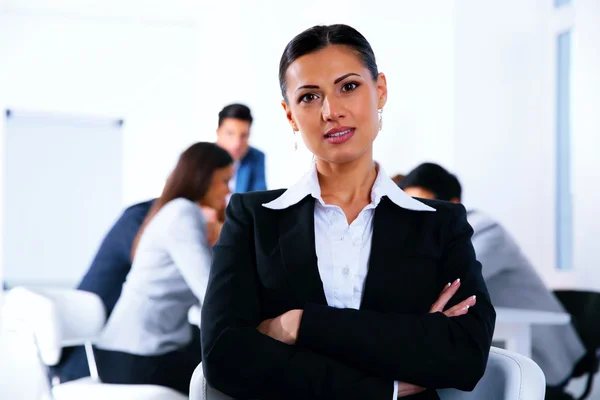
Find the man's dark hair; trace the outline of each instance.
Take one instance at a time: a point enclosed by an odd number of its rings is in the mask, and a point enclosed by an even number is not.
[[[250,109],[246,106],[242,104],[231,104],[226,106],[219,112],[218,117],[218,126],[220,127],[222,124],[224,119],[231,118],[249,122],[251,125],[253,120]]]
[[[434,163],[423,163],[415,168],[402,179],[399,185],[402,189],[410,187],[421,187],[433,193],[438,200],[450,201],[455,198],[461,201],[462,189],[458,178],[439,165]]]

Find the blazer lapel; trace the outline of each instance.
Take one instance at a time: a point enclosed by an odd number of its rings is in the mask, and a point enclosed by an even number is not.
[[[244,193],[248,191],[250,182],[251,165],[245,157],[241,162],[236,173],[236,177],[235,188],[236,193]]]
[[[280,251],[290,286],[298,301],[304,303],[308,301],[325,305],[327,304],[322,282],[318,269],[315,245],[314,218],[314,199],[308,196],[299,203],[287,209],[280,211],[281,215],[278,222]]]
[[[390,265],[395,264],[392,260],[397,260],[401,259],[405,250],[405,243],[410,227],[410,211],[399,207],[392,203],[387,197],[383,197],[374,214],[373,231],[371,250],[369,259],[368,272],[365,283],[361,304],[361,308],[369,309],[374,304],[381,304],[380,296],[389,296],[390,293],[384,289],[390,284],[386,280],[391,275],[386,272]]]

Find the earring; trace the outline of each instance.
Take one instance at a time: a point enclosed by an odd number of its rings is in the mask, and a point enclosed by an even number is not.
[[[298,150],[298,141],[296,133],[296,131],[293,131],[294,139],[294,151],[297,152]]]
[[[383,127],[383,119],[382,117],[383,109],[382,107],[379,111],[378,109],[379,117],[379,131],[381,131]]]

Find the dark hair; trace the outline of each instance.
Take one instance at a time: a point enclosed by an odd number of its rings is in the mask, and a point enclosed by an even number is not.
[[[231,118],[249,122],[252,125],[253,119],[250,109],[245,105],[235,103],[237,104],[231,104],[226,106],[219,112],[218,117],[218,126],[220,127],[224,119]]]
[[[317,51],[331,45],[343,45],[352,49],[357,55],[370,72],[373,79],[377,79],[378,70],[374,53],[369,43],[365,37],[355,29],[347,25],[339,24],[325,26],[321,24],[308,29],[299,34],[290,41],[285,48],[280,60],[279,69],[279,76],[280,86],[283,98],[287,101],[285,76],[288,68],[295,60],[303,56]]]
[[[233,163],[233,159],[227,151],[213,143],[205,142],[199,142],[192,145],[180,155],[178,162],[168,178],[161,195],[154,203],[142,224],[135,238],[132,246],[131,257],[133,259],[140,238],[147,225],[163,206],[174,199],[180,198],[184,198],[194,202],[201,200],[206,194],[210,187],[214,171],[218,169],[226,167]]]
[[[439,165],[434,163],[423,163],[415,168],[402,179],[399,185],[402,189],[418,186],[430,191],[435,195],[436,199],[449,201],[455,198],[461,200],[462,190],[461,185],[457,177]]]

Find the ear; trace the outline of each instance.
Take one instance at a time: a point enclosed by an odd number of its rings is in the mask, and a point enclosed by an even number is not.
[[[377,77],[377,83],[376,81],[377,86],[378,102],[378,109],[381,110],[385,105],[387,101],[387,97],[388,93],[387,88],[387,81],[386,77],[384,73],[379,73]]]
[[[461,200],[459,198],[453,197],[455,198],[451,198],[450,201],[451,202],[455,204],[460,204]]]
[[[298,132],[299,130],[297,125],[293,117],[291,110],[289,106],[285,100],[282,100],[281,104],[284,110],[287,119],[294,132]]]

